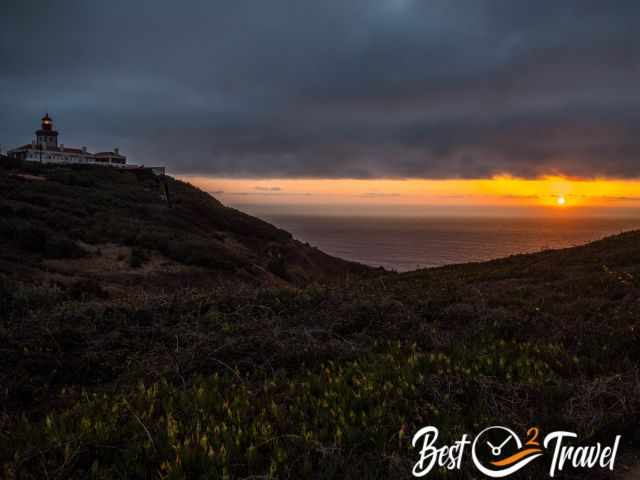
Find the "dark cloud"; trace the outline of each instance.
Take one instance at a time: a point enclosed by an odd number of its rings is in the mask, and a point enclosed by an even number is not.
[[[636,26],[640,5],[636,0],[600,1],[378,0],[168,1],[10,0],[4,3],[0,26],[0,141],[4,146],[27,143],[44,109],[53,114],[64,143],[102,149],[120,146],[136,163],[165,163],[172,172],[235,176],[479,178],[504,173],[527,177],[555,173],[578,176],[640,177],[640,34]]]

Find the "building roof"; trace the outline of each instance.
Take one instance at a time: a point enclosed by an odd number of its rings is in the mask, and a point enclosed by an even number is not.
[[[83,149],[67,148],[65,147],[64,149],[58,148],[57,150],[64,153],[73,153],[86,154],[90,154],[90,152],[86,151],[81,150]]]
[[[94,156],[107,157],[114,157],[126,159],[126,156],[119,153],[111,152],[103,152],[93,153],[80,149],[63,147],[65,148],[50,146],[46,146],[43,148],[41,144],[28,144],[12,149],[9,151],[32,150],[47,152],[52,152],[72,154],[77,154]]]
[[[65,148],[49,146],[44,148],[40,145],[28,144],[11,150],[13,151],[24,150],[39,150],[49,152],[53,152],[74,154],[78,154],[93,155],[92,153],[84,151],[81,149],[71,148],[63,147]]]
[[[99,152],[94,154],[96,156],[108,156],[125,158],[125,156],[121,154],[113,152]]]

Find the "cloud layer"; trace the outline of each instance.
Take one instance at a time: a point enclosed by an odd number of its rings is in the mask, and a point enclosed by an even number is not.
[[[0,19],[0,143],[4,146],[27,143],[44,109],[51,111],[65,143],[103,149],[118,145],[136,162],[166,164],[172,172],[225,176],[373,178],[383,177],[482,178],[502,173],[526,177],[550,174],[577,176],[640,177],[640,28],[640,3],[636,1],[588,1],[379,0],[165,1],[61,1],[9,0]]]

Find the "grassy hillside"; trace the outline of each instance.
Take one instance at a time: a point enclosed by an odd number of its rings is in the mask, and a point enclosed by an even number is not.
[[[0,252],[0,269],[14,273],[17,269],[31,276],[47,272],[89,277],[101,283],[106,280],[97,273],[109,274],[108,283],[138,283],[135,273],[143,272],[145,281],[154,281],[155,273],[161,277],[160,283],[167,282],[167,271],[178,271],[183,282],[188,269],[193,275],[192,282],[214,278],[233,281],[239,278],[258,284],[304,284],[310,280],[339,278],[367,270],[360,266],[331,257],[292,239],[290,234],[265,222],[223,205],[212,197],[188,184],[166,177],[159,178],[148,171],[129,171],[78,166],[59,167],[36,164],[16,164],[13,168],[5,163],[0,169]],[[169,200],[165,195],[164,182],[169,193]]]
[[[85,171],[55,173],[75,180],[52,180],[52,172],[31,172],[48,178],[47,182],[4,175],[2,197],[5,227],[0,307],[3,314],[0,326],[0,460],[6,478],[398,478],[408,478],[418,453],[409,444],[418,427],[437,425],[447,441],[494,424],[511,426],[521,434],[533,424],[545,431],[565,428],[580,433],[583,445],[622,434],[624,462],[640,445],[640,232],[632,232],[576,248],[402,274],[351,275],[348,281],[307,282],[303,273],[292,273],[302,261],[326,280],[358,267],[329,258],[290,239],[287,233],[226,208],[185,184],[169,180],[177,204],[168,214],[154,178],[135,179],[135,189],[111,171],[91,185],[77,186]],[[168,242],[144,240],[147,234],[200,245],[211,241],[217,262],[201,265]],[[64,253],[39,243],[23,245],[22,221],[56,235]],[[141,267],[128,257],[113,271],[91,270],[100,255],[117,258],[118,248],[141,249]],[[297,252],[285,257],[286,274],[269,273],[266,243]],[[528,466],[522,478],[545,478],[546,463]],[[559,478],[600,478],[600,473],[580,471]],[[468,464],[464,476],[442,473],[429,478],[472,478]],[[92,207],[101,201],[108,205],[108,220]],[[102,181],[119,194],[105,197]],[[257,282],[250,277],[262,268],[268,273]],[[229,252],[234,268],[221,264]],[[75,205],[77,214],[60,205]]]

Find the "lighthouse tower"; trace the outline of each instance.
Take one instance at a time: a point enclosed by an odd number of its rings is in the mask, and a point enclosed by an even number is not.
[[[47,113],[42,119],[41,128],[35,132],[36,136],[36,140],[37,144],[42,145],[47,149],[52,148],[58,148],[58,132],[53,129],[53,122]]]

